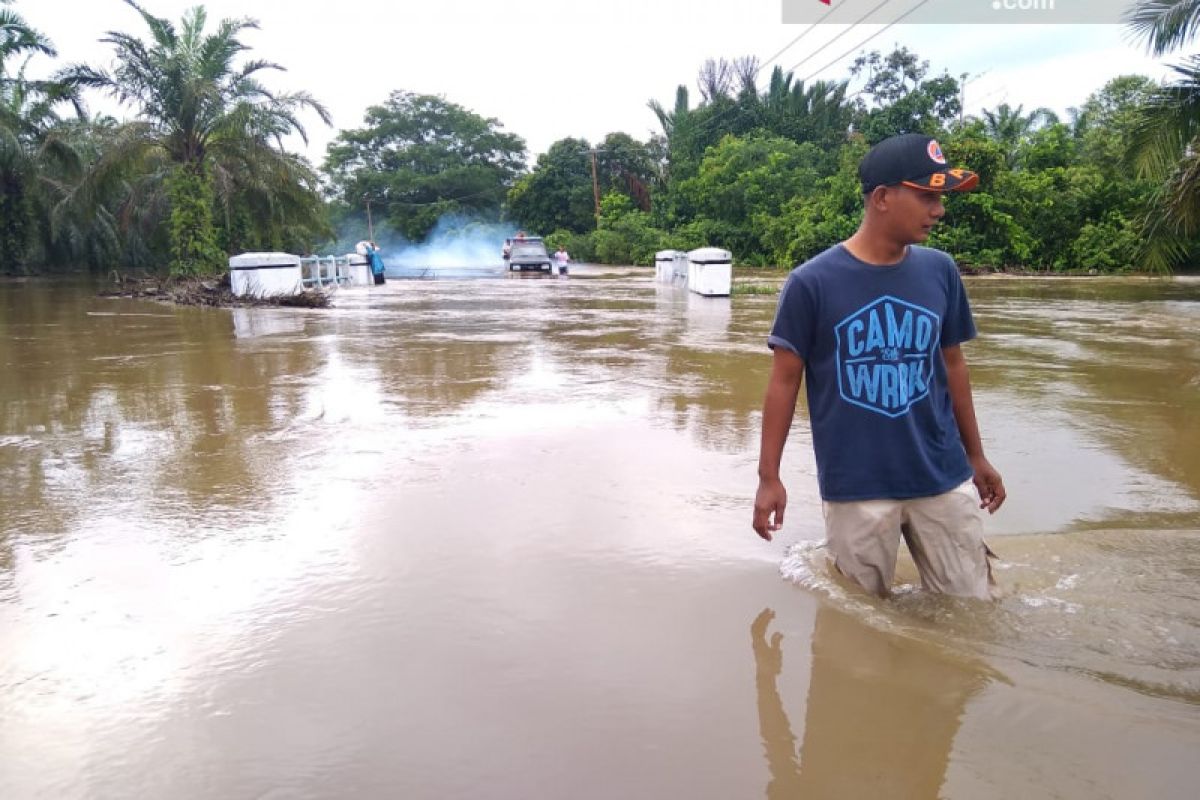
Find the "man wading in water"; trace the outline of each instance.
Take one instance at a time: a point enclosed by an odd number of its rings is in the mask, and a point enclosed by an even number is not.
[[[985,458],[976,421],[966,361],[959,346],[977,334],[955,261],[943,251],[917,246],[944,215],[943,192],[972,190],[979,178],[968,170],[948,168],[938,143],[927,135],[907,134],[879,142],[861,161],[859,172],[866,209],[857,233],[793,270],[783,289],[768,344],[773,349],[773,365],[764,403],[758,484],[753,517],[753,529],[767,541],[782,524],[788,495],[780,479],[780,465],[802,378],[807,370],[807,396],[829,552],[838,570],[878,597],[889,595],[901,536],[905,539],[927,591],[989,599],[994,589],[983,532],[982,508],[993,514],[1007,497],[1000,476]]]

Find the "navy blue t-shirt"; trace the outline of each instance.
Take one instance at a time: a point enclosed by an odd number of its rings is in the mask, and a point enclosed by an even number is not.
[[[807,396],[821,496],[828,501],[923,497],[947,492],[972,476],[953,413],[941,349],[972,339],[976,333],[969,305],[955,262],[945,252],[913,245],[900,263],[881,267],[860,261],[839,243],[795,269],[784,284],[768,345],[792,350],[805,361]]]

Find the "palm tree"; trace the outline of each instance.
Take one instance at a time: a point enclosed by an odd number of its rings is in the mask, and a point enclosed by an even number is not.
[[[1126,16],[1126,21],[1136,38],[1146,39],[1147,47],[1154,56],[1161,56],[1189,43],[1200,30],[1200,0],[1137,0]]]
[[[685,125],[690,112],[688,91],[686,86],[681,85],[677,87],[674,108],[669,111],[656,99],[648,100],[648,106],[656,116],[663,130],[664,135],[669,139],[676,133],[678,128]]]
[[[109,32],[101,40],[115,47],[116,67],[111,71],[84,65],[71,66],[60,75],[71,86],[97,88],[137,110],[137,118],[121,125],[88,179],[100,183],[135,163],[143,175],[134,194],[142,197],[165,194],[170,211],[169,230],[172,275],[186,275],[217,271],[223,264],[212,217],[214,198],[228,212],[243,191],[288,194],[299,190],[315,197],[315,176],[304,161],[283,151],[282,137],[294,133],[307,138],[297,113],[306,108],[314,111],[327,125],[332,122],[326,109],[306,92],[272,93],[257,80],[263,70],[283,70],[278,64],[253,59],[236,66],[235,59],[248,48],[238,35],[259,25],[252,19],[223,19],[212,33],[205,33],[207,14],[201,5],[185,12],[178,30],[170,21],[152,15],[132,0],[124,0],[141,15],[151,34],[148,42],[123,32]]]
[[[1195,253],[1195,239],[1200,233],[1200,55],[1192,55],[1173,67],[1176,78],[1151,95],[1144,108],[1131,140],[1130,161],[1139,175],[1155,181],[1159,185],[1144,223],[1145,245],[1143,261],[1151,271],[1165,272]],[[1139,0],[1125,19],[1136,36],[1144,40],[1152,55],[1162,56],[1191,42],[1200,30],[1200,0]]]
[[[648,100],[648,106],[655,115],[662,128],[665,142],[664,157],[658,167],[658,180],[660,188],[665,188],[675,176],[673,167],[677,167],[682,147],[681,142],[688,137],[693,126],[693,113],[689,107],[689,93],[686,86],[680,84],[676,90],[675,102],[672,109],[668,110],[656,99]]]
[[[5,66],[8,59],[39,53],[52,56],[56,54],[49,40],[43,35],[30,27],[18,13],[6,8],[0,8],[0,79],[6,77]],[[11,5],[11,0],[0,0],[0,6]]]
[[[1001,145],[1004,150],[1007,164],[1011,167],[1015,165],[1021,145],[1027,142],[1032,134],[1043,126],[1055,124],[1059,121],[1057,116],[1052,110],[1042,107],[1037,108],[1028,114],[1024,114],[1023,105],[1018,105],[1015,109],[1005,102],[997,107],[995,111],[983,110],[983,118],[984,128],[988,136]]]
[[[58,102],[73,98],[63,87],[52,82],[28,80],[24,71],[29,59],[37,55],[55,55],[55,50],[48,39],[28,25],[20,15],[7,7],[9,0],[0,0],[0,270],[11,271],[23,265],[35,226],[35,207],[44,167],[55,158],[69,157],[70,152],[52,132],[59,120],[52,109]],[[21,65],[14,70],[10,63],[19,59]]]
[[[761,98],[764,111],[764,126],[774,134],[800,142],[810,141],[835,151],[844,141],[850,124],[852,110],[846,99],[848,82],[816,81],[808,85],[801,81],[795,81],[792,73],[785,73],[777,66],[772,72],[769,83]]]

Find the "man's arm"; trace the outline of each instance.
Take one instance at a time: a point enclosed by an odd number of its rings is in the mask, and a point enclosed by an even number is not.
[[[994,514],[1007,498],[1000,474],[990,465],[984,454],[975,413],[967,363],[959,344],[942,349],[948,377],[948,386],[955,418],[962,442],[974,473],[973,479],[981,497],[981,507]]]
[[[786,491],[779,477],[782,454],[794,414],[797,397],[804,370],[804,361],[794,353],[782,347],[775,347],[772,369],[764,401],[759,466],[759,485],[754,504],[753,527],[760,537],[768,541],[772,539],[771,532],[781,528],[787,500]]]

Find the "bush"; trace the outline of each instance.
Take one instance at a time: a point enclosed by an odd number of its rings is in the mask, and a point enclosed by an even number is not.
[[[571,257],[572,261],[579,262],[592,262],[596,260],[595,246],[589,233],[578,233],[564,229],[559,229],[545,237],[548,250],[552,253],[560,246],[565,247]]]
[[[1098,270],[1104,272],[1127,272],[1133,268],[1140,241],[1139,233],[1134,223],[1113,211],[1098,222],[1085,224],[1070,247],[1072,266],[1085,270]]]
[[[595,260],[607,264],[630,264],[651,265],[656,252],[669,246],[667,232],[653,226],[650,214],[637,209],[626,195],[610,192],[602,199],[599,229],[590,234]]]

